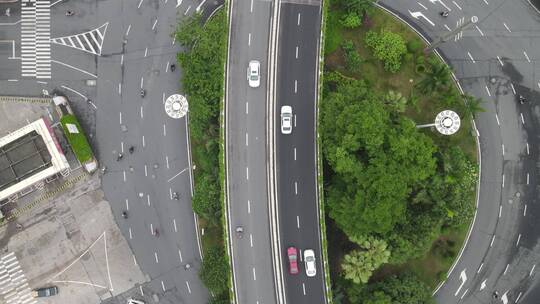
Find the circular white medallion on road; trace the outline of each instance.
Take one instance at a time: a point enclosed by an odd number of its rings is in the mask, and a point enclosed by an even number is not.
[[[188,110],[188,102],[186,98],[182,95],[178,94],[173,94],[166,99],[165,104],[165,110],[167,114],[168,115],[172,118],[177,119],[184,117],[187,114]]]
[[[446,110],[441,112],[436,116],[435,121],[435,127],[441,134],[446,135],[450,135],[454,134],[459,130],[460,126],[460,119],[457,113],[450,110]]]

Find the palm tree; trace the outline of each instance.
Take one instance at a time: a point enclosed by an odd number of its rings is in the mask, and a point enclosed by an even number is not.
[[[466,112],[464,114],[469,117],[474,118],[476,113],[480,112],[484,112],[485,110],[481,105],[483,102],[483,100],[474,96],[467,94],[461,96],[464,98],[465,106],[465,110]]]
[[[430,94],[438,90],[443,90],[447,88],[450,83],[451,79],[450,69],[446,65],[441,63],[438,63],[431,66],[431,69],[428,70],[420,82],[418,82],[417,86],[423,93]]]

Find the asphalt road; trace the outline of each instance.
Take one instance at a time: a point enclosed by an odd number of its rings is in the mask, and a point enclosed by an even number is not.
[[[316,109],[318,86],[319,42],[321,19],[321,6],[319,1],[292,1],[296,3],[285,2],[281,4],[277,66],[277,86],[275,116],[277,179],[280,240],[285,288],[287,303],[326,303],[326,299],[320,240],[316,152]],[[280,110],[282,105],[290,105],[293,110],[293,130],[291,135],[280,134]],[[317,272],[316,277],[306,277],[302,256],[305,249],[314,249],[316,258]],[[299,274],[295,275],[290,274],[286,249],[291,246],[296,247],[299,251]]]
[[[538,77],[540,71],[537,64],[540,42],[537,34],[540,27],[537,14],[527,1],[482,1],[472,2],[458,1],[403,3],[382,0],[381,4],[397,12],[432,40],[454,27],[459,18],[477,16],[480,20],[464,31],[461,39],[455,41],[453,37],[439,48],[442,55],[447,59],[465,92],[483,98],[485,112],[477,113],[476,121],[481,151],[481,173],[479,199],[474,224],[466,246],[443,285],[434,293],[438,303],[538,303],[540,297],[535,267],[540,261],[540,249],[538,245],[540,231],[537,219],[540,211],[538,207],[538,147],[539,114],[537,110],[540,83]],[[528,103],[522,105],[517,101],[520,94],[527,98]],[[444,10],[451,11],[446,19],[437,14]]]
[[[147,276],[150,282],[143,287],[153,293],[140,291],[140,297],[150,297],[155,292],[162,300],[174,303],[206,303],[210,296],[198,277],[201,259],[195,216],[191,208],[191,191],[192,177],[186,117],[177,120],[168,117],[164,110],[164,100],[172,94],[182,92],[180,84],[181,72],[178,68],[173,72],[169,69],[181,47],[170,37],[179,17],[193,13],[201,1],[143,1],[111,2],[100,2],[97,7],[100,17],[109,20],[108,40],[103,49],[105,56],[98,57],[97,63],[98,84],[97,133],[101,163],[109,168],[103,177],[103,188],[119,224],[134,253],[133,259]],[[172,192],[180,192],[180,199],[175,201],[172,197]],[[129,216],[126,220],[120,216],[123,211],[127,211]],[[140,88],[147,90],[144,98],[139,95]],[[117,162],[117,153],[124,153],[124,158]],[[134,145],[135,151],[132,155],[127,150]],[[192,265],[189,270],[184,269],[187,264]]]
[[[135,255],[124,258],[136,263],[147,276],[147,283],[133,287],[139,298],[151,298],[155,293],[160,299],[160,303],[207,303],[209,294],[198,278],[201,257],[197,235],[196,220],[191,208],[191,169],[186,118],[177,120],[167,117],[162,100],[172,94],[183,91],[180,85],[181,73],[179,68],[173,73],[169,68],[180,48],[171,35],[179,19],[201,9],[205,17],[223,2],[211,0],[156,1],[152,0],[126,1],[107,0],[98,2],[56,1],[49,6],[37,5],[12,10],[12,16],[3,18],[0,27],[3,39],[0,50],[2,73],[2,94],[40,95],[42,89],[67,95],[83,125],[101,164],[108,168],[103,178],[103,188],[119,226]],[[40,17],[36,29],[50,35],[50,53],[46,52],[48,40],[40,47],[33,44],[35,38],[24,40],[26,25],[35,22]],[[25,65],[22,54],[24,43],[31,60]],[[179,202],[170,198],[172,190],[181,193]],[[142,86],[147,92],[143,99],[138,92]],[[97,86],[88,85],[85,80],[97,80]],[[123,160],[116,161],[117,153],[123,151]],[[127,150],[132,144],[136,149],[132,155]],[[121,218],[122,211],[128,211],[128,219]],[[73,16],[65,16],[67,10],[75,11]],[[155,229],[159,229],[159,238],[152,234]],[[188,263],[193,267],[188,270],[183,267]]]
[[[267,179],[266,121],[267,101],[268,46],[270,25],[271,2],[263,1],[238,1],[232,0],[229,44],[229,56],[227,66],[226,111],[225,116],[227,200],[230,242],[233,269],[234,289],[237,303],[277,303],[274,285],[274,271],[272,261],[272,252],[270,240],[270,224]],[[247,81],[247,69],[249,60],[258,60],[261,65],[261,82],[258,88],[250,88]],[[239,238],[234,235],[236,226],[242,226],[244,230],[243,237]]]

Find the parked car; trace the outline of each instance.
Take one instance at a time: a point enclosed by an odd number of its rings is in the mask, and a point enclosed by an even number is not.
[[[281,109],[281,133],[284,134],[291,134],[292,132],[292,107],[290,106],[282,106]]]
[[[58,287],[56,286],[49,286],[51,287],[46,287],[35,289],[34,289],[32,293],[33,297],[49,297],[58,294]]]
[[[297,250],[296,248],[291,246],[292,247],[287,248],[287,253],[289,264],[289,273],[292,274],[296,274],[299,272],[298,269],[298,262],[297,264],[298,257]]]
[[[259,87],[260,83],[260,62],[255,60],[249,61],[249,65],[247,71],[247,78],[249,85],[249,86],[254,88]]]
[[[314,251],[311,249],[308,249],[304,250],[304,259],[306,274],[309,277],[314,277],[316,274],[316,263]]]

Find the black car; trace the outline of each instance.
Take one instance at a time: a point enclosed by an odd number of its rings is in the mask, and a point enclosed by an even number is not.
[[[51,287],[46,287],[40,288],[33,290],[33,293],[32,293],[34,297],[49,297],[58,294],[58,287],[56,286],[49,286]]]

